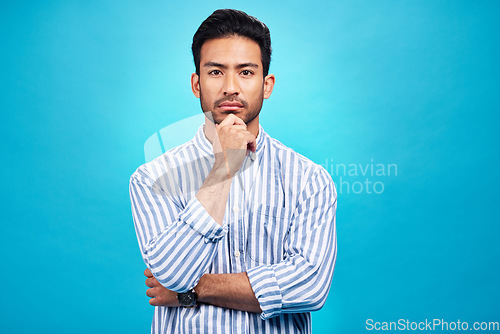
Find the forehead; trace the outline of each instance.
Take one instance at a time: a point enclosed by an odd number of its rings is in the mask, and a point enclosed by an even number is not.
[[[206,41],[201,48],[200,57],[201,66],[207,62],[214,62],[228,65],[246,63],[254,63],[262,67],[260,46],[254,40],[239,36],[230,36],[221,38],[213,39]]]

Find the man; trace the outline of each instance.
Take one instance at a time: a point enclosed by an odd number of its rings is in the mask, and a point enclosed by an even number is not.
[[[311,329],[310,311],[320,309],[325,302],[331,282],[336,256],[336,233],[335,226],[336,192],[331,178],[325,170],[269,136],[258,123],[263,100],[270,97],[275,81],[274,75],[268,74],[271,52],[269,28],[255,18],[237,10],[217,10],[203,22],[194,36],[192,48],[197,73],[191,75],[192,91],[200,100],[206,120],[192,140],[139,167],[129,180],[134,222],[143,258],[148,268],[145,272],[150,304],[156,306],[152,326],[152,333],[309,333]]]

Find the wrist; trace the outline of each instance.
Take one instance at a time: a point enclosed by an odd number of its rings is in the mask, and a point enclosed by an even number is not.
[[[240,149],[235,148],[231,149],[227,149],[222,152],[215,155],[215,162],[213,168],[216,171],[220,173],[220,176],[226,179],[232,179],[233,177],[240,169],[247,152],[247,149]]]
[[[200,279],[197,285],[194,289],[196,291],[198,298],[198,302],[206,304],[209,303],[209,298],[208,294],[210,290],[206,288],[207,286],[207,282],[210,278],[210,274],[204,274]]]
[[[235,173],[231,173],[226,160],[222,157],[223,158],[216,159],[211,171],[209,177],[213,179],[215,182],[220,183],[228,181],[232,181],[234,174]]]

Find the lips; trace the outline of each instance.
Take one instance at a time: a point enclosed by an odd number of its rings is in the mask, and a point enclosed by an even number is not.
[[[243,107],[243,104],[240,103],[235,101],[227,101],[218,105],[218,109],[219,108],[224,111],[235,111]]]

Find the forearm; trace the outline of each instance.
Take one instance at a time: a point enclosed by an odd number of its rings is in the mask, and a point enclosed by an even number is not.
[[[210,304],[221,307],[250,312],[257,313],[261,313],[260,305],[253,291],[246,272],[241,273],[223,274],[207,274],[203,275],[195,289],[198,295],[198,303]]]
[[[230,113],[219,125],[212,122],[206,122],[206,127],[205,131],[213,145],[213,149],[215,161],[211,171],[196,196],[205,208],[210,216],[221,225],[223,220],[233,177],[240,169],[242,164],[249,149],[255,153],[256,135],[249,132],[246,125],[243,120]]]
[[[228,173],[224,164],[217,159],[210,173],[197,193],[196,196],[207,212],[218,224],[222,225],[223,220],[225,213],[226,205],[231,186],[232,178]]]

